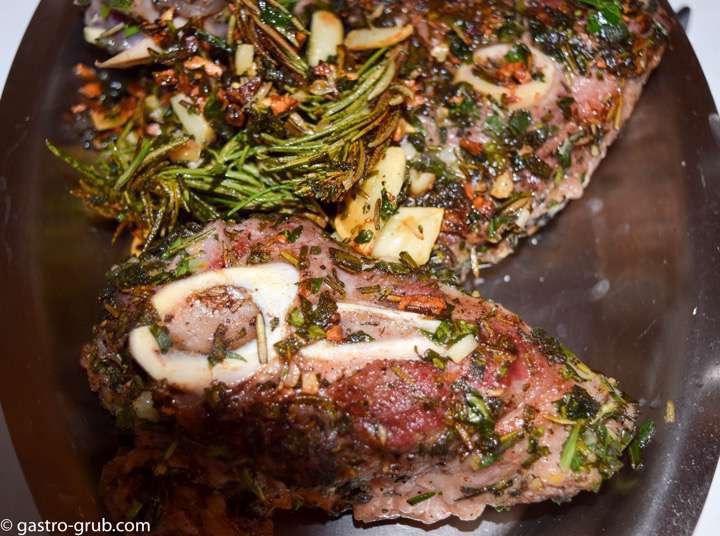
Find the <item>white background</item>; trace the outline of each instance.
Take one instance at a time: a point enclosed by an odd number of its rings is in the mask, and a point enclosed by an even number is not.
[[[720,0],[669,0],[675,9],[688,5],[692,10],[688,32],[691,41],[699,58],[717,105],[720,101]],[[16,51],[26,27],[39,0],[0,0],[0,89],[2,89]],[[695,536],[717,536],[720,532],[720,467],[718,467],[708,499],[695,532]]]

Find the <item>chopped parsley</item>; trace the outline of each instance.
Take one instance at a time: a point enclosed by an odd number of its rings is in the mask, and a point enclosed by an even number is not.
[[[449,346],[453,344],[469,334],[477,335],[478,329],[476,325],[462,320],[443,320],[433,333],[424,331],[425,335],[429,337],[432,341],[442,345]]]
[[[357,235],[354,240],[358,244],[365,244],[370,242],[373,238],[374,234],[372,230],[368,229],[362,229]]]
[[[172,340],[168,330],[165,326],[161,326],[157,324],[153,324],[148,328],[155,339],[160,349],[161,353],[167,353],[172,346]]]
[[[528,65],[531,55],[529,48],[523,43],[519,43],[511,47],[511,49],[507,52],[505,56],[505,60],[509,63],[522,63]]]
[[[372,336],[360,330],[350,334],[345,338],[344,342],[349,343],[358,343],[371,342],[375,340]]]
[[[655,423],[651,420],[646,420],[640,425],[636,434],[629,446],[628,451],[631,467],[636,470],[641,469],[643,466],[641,454],[641,450],[647,447],[654,435],[655,431]]]
[[[292,243],[296,242],[301,235],[303,231],[303,226],[301,225],[291,230],[287,230],[289,229],[283,230],[280,234],[285,237],[288,243]]]
[[[574,421],[587,420],[595,416],[600,408],[600,403],[590,396],[586,390],[578,385],[574,385],[571,391],[567,393],[559,400],[555,402],[557,408],[559,413],[563,418]]]
[[[587,21],[587,30],[590,32],[611,43],[616,43],[622,41],[628,37],[628,29],[622,16],[622,3],[618,0],[579,0],[582,2],[595,8],[590,14]]]

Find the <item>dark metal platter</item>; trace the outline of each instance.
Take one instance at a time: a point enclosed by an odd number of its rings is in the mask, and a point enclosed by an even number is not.
[[[505,513],[490,512],[474,524],[452,521],[431,527],[433,534],[542,535],[549,534],[690,535],[701,511],[720,451],[720,144],[712,136],[708,118],[715,110],[704,77],[684,33],[677,28],[662,66],[652,77],[632,119],[595,176],[584,198],[571,206],[533,241],[527,240],[516,255],[483,275],[476,288],[523,316],[532,325],[543,326],[566,342],[592,366],[620,380],[622,388],[643,402],[643,414],[659,423],[657,436],[646,454],[646,469],[641,472],[624,471],[597,494],[585,493],[565,505],[544,504],[520,507]],[[70,71],[77,61],[92,62],[97,53],[81,40],[81,18],[67,0],[43,0],[21,45],[0,103],[0,395],[14,450],[8,447],[6,429],[0,436],[4,516],[20,519],[33,512],[33,499],[42,519],[69,520],[95,519],[103,514],[96,490],[101,466],[113,455],[119,441],[109,417],[100,408],[78,366],[79,349],[99,315],[97,299],[107,268],[126,254],[126,246],[110,246],[112,226],[90,223],[80,203],[68,195],[72,174],[46,151],[43,140],[72,143],[60,120],[78,87]],[[406,522],[358,526],[349,515],[332,521],[316,513],[291,514],[278,518],[278,534],[416,534],[428,529]],[[674,401],[678,416],[673,424],[662,422],[667,399]]]

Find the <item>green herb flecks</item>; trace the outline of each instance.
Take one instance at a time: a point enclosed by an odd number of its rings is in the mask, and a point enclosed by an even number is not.
[[[363,331],[357,331],[350,334],[345,338],[344,342],[353,344],[358,343],[371,342],[375,340],[372,336],[368,334]]]
[[[417,495],[407,499],[407,503],[412,506],[419,504],[433,497],[439,493],[434,491],[432,492],[428,492]]]
[[[560,460],[560,467],[562,470],[566,470],[570,469],[576,454],[581,427],[581,423],[576,423],[572,429],[562,448]]]
[[[512,46],[505,56],[505,60],[509,63],[516,63],[520,62],[526,65],[528,64],[532,54],[528,47],[524,43],[520,43]]]
[[[585,389],[575,384],[571,391],[567,393],[559,400],[555,402],[557,408],[559,413],[563,418],[574,421],[587,420],[595,416],[600,408],[600,404],[594,399],[589,394]]]
[[[165,327],[157,324],[153,324],[148,328],[155,339],[160,349],[161,353],[167,353],[173,345],[168,329]]]
[[[368,229],[362,229],[355,238],[354,242],[358,244],[365,244],[370,242],[373,238],[374,234],[372,230]]]
[[[471,334],[475,335],[479,332],[477,326],[463,320],[443,320],[433,333],[424,331],[425,335],[429,337],[434,342],[442,345],[449,346],[460,340],[467,335]]]
[[[643,466],[641,454],[641,450],[647,447],[655,433],[655,423],[651,420],[645,421],[639,426],[635,436],[628,447],[628,452],[632,469],[636,470],[641,469]]]
[[[300,225],[291,230],[283,230],[280,234],[285,237],[288,243],[292,243],[296,242],[301,235],[303,231],[303,227],[304,226]]]
[[[629,34],[627,26],[622,16],[622,3],[618,0],[581,0],[579,1],[595,8],[590,14],[587,21],[587,27],[588,31],[611,43],[619,42],[627,38]]]

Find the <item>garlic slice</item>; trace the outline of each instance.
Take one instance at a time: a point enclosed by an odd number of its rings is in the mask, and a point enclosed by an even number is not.
[[[128,49],[123,51],[103,62],[96,62],[96,66],[100,68],[126,68],[148,63],[152,62],[152,55],[150,51],[158,53],[162,52],[162,48],[158,46],[156,42],[151,37],[145,37]],[[90,37],[86,34],[86,40]]]
[[[193,102],[190,98],[180,93],[173,96],[170,100],[173,111],[178,118],[184,129],[188,134],[192,135],[196,142],[202,146],[206,146],[214,140],[215,134],[209,123],[201,113],[191,113],[183,103]]]
[[[433,188],[436,178],[435,174],[428,172],[420,172],[414,169],[412,169],[410,173],[410,194],[415,197],[418,197],[428,192]]]
[[[529,108],[541,104],[549,94],[560,72],[554,60],[533,46],[529,47],[533,57],[533,65],[541,71],[543,76],[543,80],[533,80],[527,83],[518,85],[514,87],[507,87],[489,82],[475,75],[471,64],[462,64],[458,69],[454,77],[454,84],[464,83],[469,84],[479,93],[491,96],[498,100],[505,96],[511,99],[509,109]],[[509,44],[499,44],[477,49],[474,54],[475,63],[480,63],[490,60],[498,60],[505,56],[513,46]]]
[[[497,199],[506,199],[510,197],[513,192],[514,185],[511,171],[506,170],[496,177],[493,182],[492,187],[490,191],[490,195]]]
[[[407,252],[418,265],[423,265],[429,260],[432,249],[441,229],[444,214],[444,210],[440,208],[422,207],[401,207],[396,214],[389,219],[377,238],[372,251],[374,257],[389,260],[398,260],[401,252]]]
[[[413,25],[404,25],[406,26],[386,27],[368,28],[351,31],[345,39],[344,44],[350,50],[367,50],[391,46],[400,42],[411,36],[414,30]]]
[[[339,211],[335,219],[335,228],[339,236],[343,239],[354,239],[361,231],[366,230],[373,233],[372,238],[364,244],[357,244],[357,249],[365,254],[370,253],[377,234],[375,227],[375,222],[380,220],[378,212],[381,201],[383,188],[390,196],[396,197],[401,191],[405,175],[406,156],[402,148],[394,146],[388,148],[383,158],[377,165],[373,173],[346,195],[344,205]]]
[[[250,44],[239,44],[236,49],[234,58],[235,70],[235,74],[239,76],[244,74],[252,68],[253,64],[255,48]]]
[[[445,355],[455,362],[459,363],[477,348],[478,344],[473,334],[469,334],[456,342],[447,349]]]
[[[85,26],[83,29],[83,36],[86,42],[90,44],[97,45],[100,37],[105,33],[106,29],[99,27]]]
[[[344,32],[343,25],[339,18],[332,12],[323,10],[319,10],[313,13],[311,24],[311,32],[309,40],[307,54],[308,64],[313,67],[333,56],[337,56],[337,47],[343,43]]]

